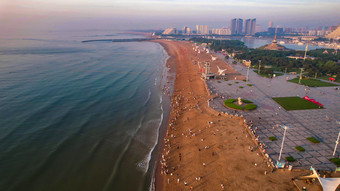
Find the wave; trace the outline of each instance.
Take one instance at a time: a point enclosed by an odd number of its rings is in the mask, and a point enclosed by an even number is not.
[[[110,175],[105,185],[103,190],[106,191],[110,189],[110,184],[113,180],[117,173],[118,168],[123,158],[123,157],[126,153],[130,147],[131,144],[134,136],[142,126],[143,120],[144,122],[144,117],[142,117],[136,130],[133,136],[130,137],[127,143],[123,149],[120,153],[117,159],[115,164],[114,165]]]
[[[151,90],[149,89],[148,97],[147,98],[143,105],[145,106],[149,101],[151,97]]]

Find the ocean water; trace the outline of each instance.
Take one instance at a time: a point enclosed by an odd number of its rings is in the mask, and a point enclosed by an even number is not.
[[[150,42],[135,42],[123,43],[101,42],[81,43],[81,40],[115,38],[135,38],[141,36],[116,33],[111,31],[52,31],[22,36],[1,36],[0,41],[0,190],[50,191],[71,190],[93,191],[128,190],[150,190],[157,152],[155,148],[159,138],[160,125],[165,124],[168,113],[169,98],[162,96],[162,90],[167,80],[167,69],[165,65],[168,55],[159,44]]]

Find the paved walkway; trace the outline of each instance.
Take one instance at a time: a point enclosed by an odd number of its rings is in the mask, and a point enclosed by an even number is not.
[[[323,87],[311,88],[308,94],[310,98],[316,100],[324,105],[325,109],[298,110],[292,111],[286,111],[270,97],[278,97],[295,96],[304,97],[308,89],[304,86],[285,81],[287,76],[290,80],[297,75],[286,75],[277,77],[273,79],[264,78],[259,76],[250,69],[249,76],[249,82],[237,81],[233,80],[217,82],[217,80],[213,80],[207,81],[208,86],[211,91],[225,98],[215,98],[210,102],[210,106],[220,112],[235,113],[235,111],[228,109],[222,104],[226,97],[247,99],[252,101],[259,106],[255,111],[236,111],[236,113],[243,115],[247,121],[253,120],[254,126],[258,128],[257,133],[260,141],[265,143],[267,147],[266,151],[275,162],[278,158],[284,130],[276,127],[276,124],[286,124],[295,128],[287,130],[286,137],[282,154],[282,158],[289,156],[294,157],[298,161],[291,164],[296,168],[308,169],[312,164],[316,169],[325,170],[335,170],[336,166],[328,160],[332,156],[340,125],[336,124],[335,118],[340,120],[340,90],[337,90],[333,87]],[[247,68],[239,64],[230,64],[239,72],[246,76]],[[318,144],[314,144],[305,139],[308,137],[314,137],[322,142]],[[296,146],[301,146],[307,150],[304,152],[300,152],[295,149]],[[273,142],[267,138],[274,135],[278,140]],[[338,148],[335,157],[340,156],[340,148]],[[330,120],[325,120],[327,115]],[[253,86],[249,86],[246,84],[252,84]],[[241,86],[245,88],[238,88]]]

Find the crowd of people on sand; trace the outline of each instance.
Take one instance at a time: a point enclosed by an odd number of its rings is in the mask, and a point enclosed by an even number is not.
[[[181,168],[180,163],[183,159],[183,152],[179,152],[177,161],[177,156],[170,156],[171,151],[178,150],[176,151],[181,151],[182,147],[176,140],[176,136],[182,136],[191,139],[195,139],[195,137],[202,142],[205,143],[205,138],[199,136],[205,129],[194,129],[188,128],[181,134],[177,133],[177,120],[180,119],[184,122],[190,121],[189,117],[183,117],[183,112],[187,110],[189,111],[196,109],[202,112],[200,105],[200,101],[203,96],[194,95],[193,91],[189,91],[188,93],[184,93],[185,88],[176,88],[171,100],[171,113],[166,136],[164,139],[164,149],[160,163],[161,165],[161,174],[166,176],[166,180],[168,184],[173,181],[179,185],[181,184],[191,190],[193,189],[193,184],[189,186],[189,183],[198,182],[205,176],[200,175],[191,177],[187,177],[182,179],[176,171]],[[257,132],[258,128],[254,126],[252,119],[248,123],[245,119],[243,124],[248,131],[248,133],[256,145],[255,148],[250,145],[248,149],[252,152],[257,149],[263,154],[267,166],[273,169],[274,166],[272,161],[266,151],[266,145],[259,141],[259,137],[256,132]],[[212,130],[214,122],[212,121],[207,121],[206,129],[211,129],[211,135],[216,135],[219,129]],[[223,115],[231,117],[244,117],[236,112],[224,113],[218,113],[218,117]],[[163,93],[170,96],[170,88],[163,86]],[[209,152],[213,157],[219,154],[213,151]],[[210,146],[205,144],[204,149],[206,150],[210,149]],[[225,187],[223,183],[219,184],[223,190]],[[207,163],[203,162],[202,165],[206,168]],[[188,83],[192,82],[194,80],[189,78]],[[216,97],[225,98],[217,94],[216,93]],[[198,152],[203,151],[198,146]],[[267,171],[263,172],[266,176]],[[173,166],[169,166],[170,163]],[[256,162],[254,166],[257,166]],[[178,77],[179,74],[175,75]],[[169,164],[168,162],[171,159]],[[211,101],[211,99],[207,102]]]

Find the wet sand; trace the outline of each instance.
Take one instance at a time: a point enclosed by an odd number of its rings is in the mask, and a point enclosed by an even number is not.
[[[166,50],[171,57],[168,61],[167,66],[172,70],[176,69],[176,77],[169,124],[164,141],[163,151],[159,160],[160,161],[156,171],[156,190],[297,190],[294,185],[291,179],[306,173],[300,172],[276,171],[272,173],[271,169],[267,166],[266,162],[254,143],[244,126],[243,118],[231,116],[219,113],[208,106],[208,100],[217,95],[210,95],[205,82],[201,77],[201,72],[202,65],[195,61],[211,61],[211,54],[204,53],[198,54],[193,50],[193,46],[190,42],[157,40]],[[226,75],[231,79],[236,78],[240,80],[245,78],[240,75],[230,66],[220,59],[217,60],[212,62],[211,67],[212,73],[217,71],[216,65],[223,69],[227,68]],[[248,148],[253,147],[253,152]]]

